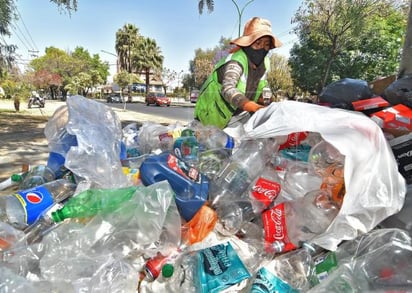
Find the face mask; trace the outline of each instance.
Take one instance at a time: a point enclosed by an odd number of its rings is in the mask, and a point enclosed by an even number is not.
[[[261,64],[268,52],[263,48],[256,50],[249,46],[250,47],[244,47],[243,49],[250,60],[251,62],[257,66],[258,66]]]

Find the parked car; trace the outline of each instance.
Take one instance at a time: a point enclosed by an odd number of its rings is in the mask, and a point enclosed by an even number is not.
[[[107,103],[123,103],[124,101],[122,97],[118,94],[114,94],[107,97]]]
[[[170,106],[171,102],[170,98],[165,95],[164,93],[156,92],[150,92],[146,97],[145,102],[147,106],[154,104],[157,106],[162,106],[164,105],[168,107]]]
[[[190,95],[189,99],[191,103],[196,103],[198,98],[199,92],[199,90],[192,90],[190,94]]]

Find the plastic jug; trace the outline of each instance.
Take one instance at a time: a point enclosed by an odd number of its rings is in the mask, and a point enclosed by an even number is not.
[[[175,200],[180,214],[186,221],[190,221],[199,209],[205,204],[208,199],[209,185],[209,181],[208,177],[201,173],[196,169],[188,165],[183,161],[179,159],[170,152],[167,151],[160,154],[150,156],[143,161],[140,167],[141,182],[146,186],[150,185],[156,182],[167,180],[171,186],[176,195]]]

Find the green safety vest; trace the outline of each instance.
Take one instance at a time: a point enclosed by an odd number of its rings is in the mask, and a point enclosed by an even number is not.
[[[237,108],[236,108],[225,100],[221,94],[222,85],[218,82],[218,76],[217,72],[219,68],[229,61],[232,60],[239,62],[243,68],[243,73],[237,85],[237,89],[242,93],[245,94],[248,74],[248,60],[246,55],[243,50],[239,50],[234,53],[230,54],[226,58],[222,58],[216,65],[212,73],[202,86],[197,100],[194,114],[196,118],[200,120],[203,125],[214,125],[222,129],[227,125]],[[269,57],[265,57],[265,72],[259,82],[253,101],[257,101],[262,92],[262,90],[267,84],[266,76],[270,65]]]

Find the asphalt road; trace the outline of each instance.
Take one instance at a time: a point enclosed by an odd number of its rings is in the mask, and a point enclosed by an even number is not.
[[[188,102],[184,103],[179,103],[173,104],[169,107],[161,106],[161,107],[153,105],[147,106],[146,104],[137,102],[122,104],[124,103],[106,103],[106,105],[119,110],[124,110],[131,111],[142,114],[149,115],[156,117],[161,117],[169,119],[172,121],[176,120],[181,121],[189,122],[193,120],[194,114],[194,108],[195,104],[192,104]]]

